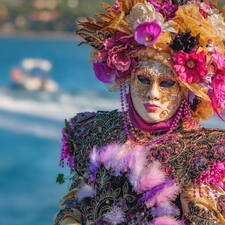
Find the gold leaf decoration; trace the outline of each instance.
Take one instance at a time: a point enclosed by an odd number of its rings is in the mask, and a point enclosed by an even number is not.
[[[111,23],[112,17],[101,13],[102,14],[96,14],[95,16],[99,18],[105,22],[109,23],[110,21]]]

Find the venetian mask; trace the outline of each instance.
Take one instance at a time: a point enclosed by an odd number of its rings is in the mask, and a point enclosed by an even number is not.
[[[139,66],[134,70],[132,72],[130,86],[130,91],[133,104],[136,111],[143,120],[149,123],[161,122],[171,118],[175,114],[178,109],[180,105],[182,96],[180,87],[178,83],[175,78],[175,76],[171,69],[167,66],[158,61],[150,60],[149,61],[141,62]]]

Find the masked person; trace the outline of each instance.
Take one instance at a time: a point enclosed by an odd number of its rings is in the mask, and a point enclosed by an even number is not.
[[[73,181],[70,191],[61,201],[61,209],[56,216],[55,221],[56,225],[74,224],[113,225],[125,224],[142,225],[225,224],[225,134],[224,130],[202,128],[199,124],[199,120],[207,120],[214,114],[220,117],[222,123],[225,105],[225,65],[224,48],[225,32],[224,11],[220,12],[215,2],[205,1],[196,1],[118,0],[112,7],[104,3],[102,4],[107,13],[95,15],[100,19],[87,18],[87,21],[78,23],[82,27],[76,32],[84,39],[83,43],[93,46],[92,61],[96,77],[102,82],[111,84],[112,88],[120,91],[121,103],[121,112],[116,110],[108,112],[102,111],[94,113],[87,112],[78,114],[68,122],[63,130],[63,144],[61,156],[61,166],[66,159],[73,175]]]

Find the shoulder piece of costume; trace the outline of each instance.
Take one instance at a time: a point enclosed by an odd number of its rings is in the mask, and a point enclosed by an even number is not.
[[[180,185],[187,186],[189,185],[200,176],[203,172],[208,170],[215,163],[219,161],[224,162],[225,158],[225,134],[224,130],[204,128],[192,131],[185,131],[182,127],[178,127],[166,142],[160,143],[149,150],[148,156],[149,160],[158,160],[164,167],[166,172],[174,177]],[[72,157],[71,168],[75,165],[76,172],[81,176],[85,175],[88,165],[89,167],[89,155],[93,147],[100,148],[113,143],[125,143],[127,138],[122,125],[121,113],[116,110],[112,111],[99,111],[95,113],[86,112],[78,114],[68,122],[66,122],[66,128],[64,129],[63,148],[67,147],[68,157]],[[150,138],[153,136],[161,135],[159,134],[152,134]]]
[[[140,195],[134,191],[126,173],[121,176],[116,176],[113,170],[107,168],[102,165],[96,174],[96,180],[90,183],[90,156],[94,149],[99,150],[103,147],[113,144],[123,144],[127,143],[127,137],[122,126],[121,112],[116,111],[100,111],[96,113],[87,112],[78,114],[67,123],[63,131],[63,148],[64,156],[67,156],[68,162],[74,174],[74,179],[71,188],[71,193],[76,192],[77,194],[65,200],[64,204],[79,210],[83,216],[83,221],[87,221],[92,222],[103,217],[106,212],[115,205],[123,208],[126,215],[132,215],[129,221],[136,225],[139,221],[146,222],[152,219],[149,209],[139,202]],[[199,205],[204,205],[205,198],[198,197],[192,198],[195,191],[195,184],[202,182],[202,189],[205,193],[212,187],[211,182],[215,178],[212,173],[218,172],[218,167],[220,163],[224,163],[225,155],[225,132],[221,130],[204,128],[191,131],[185,130],[179,125],[170,136],[166,142],[158,144],[150,149],[147,149],[147,158],[149,164],[153,161],[159,161],[167,175],[177,183],[183,191],[183,197],[186,201],[178,198],[175,205],[186,204],[188,209],[183,209],[185,218],[190,221],[189,224],[196,220],[196,224],[214,224],[208,221],[217,221],[214,217],[213,211],[219,210],[219,215],[223,215],[225,209],[223,205],[224,192],[219,193],[218,203],[212,202],[213,210],[209,212],[202,207],[198,208],[198,204],[192,207],[193,202],[199,202]],[[150,139],[162,135],[159,133],[149,135]],[[62,218],[69,208],[65,208],[60,215]],[[86,193],[92,197],[85,197]],[[209,185],[206,190],[205,184]]]
[[[74,155],[74,160],[71,164],[76,164],[76,171],[79,175],[83,175],[88,165],[89,154],[93,147],[99,148],[111,143],[115,142],[120,143],[124,143],[126,139],[126,135],[123,131],[121,116],[120,112],[116,110],[112,111],[99,111],[95,113],[89,112],[79,113],[73,118],[68,122],[66,120],[66,126],[63,131],[63,150],[67,152],[68,163],[72,169],[73,165],[69,164]]]

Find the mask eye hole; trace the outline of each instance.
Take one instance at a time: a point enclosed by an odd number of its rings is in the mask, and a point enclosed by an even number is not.
[[[171,88],[177,83],[175,81],[171,80],[165,80],[160,82],[160,87],[167,88]]]
[[[140,83],[144,85],[150,85],[150,79],[145,76],[141,75],[138,75],[137,78]]]

